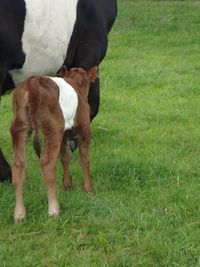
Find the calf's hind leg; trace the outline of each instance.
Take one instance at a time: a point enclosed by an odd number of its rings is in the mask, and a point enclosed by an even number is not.
[[[58,216],[60,213],[60,208],[56,195],[56,161],[58,157],[60,149],[61,139],[62,141],[62,136],[63,135],[58,132],[55,133],[52,128],[51,136],[53,137],[46,139],[48,138],[44,137],[44,149],[41,156],[41,164],[43,176],[46,184],[48,197],[48,212],[49,216]]]
[[[11,131],[13,148],[14,155],[14,159],[12,167],[12,182],[15,188],[16,200],[16,202],[14,212],[14,219],[16,223],[19,222],[26,217],[26,210],[24,206],[23,197],[23,185],[25,178],[25,151],[26,141],[28,136],[29,130],[28,126],[23,122],[19,120],[16,119],[13,123],[10,130]]]

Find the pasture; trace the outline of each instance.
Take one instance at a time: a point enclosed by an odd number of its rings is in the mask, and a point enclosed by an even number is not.
[[[62,212],[58,219],[49,219],[47,213],[47,198],[38,160],[33,151],[31,141],[27,147],[27,175],[24,188],[24,198],[28,213],[26,221],[19,225],[13,224],[14,191],[12,186],[0,184],[0,267],[37,266],[48,267],[61,266],[142,266],[182,266],[200,266],[200,121],[200,1],[146,1],[118,0],[119,9],[117,21],[109,38],[109,47],[106,58],[100,68],[101,78],[101,102],[100,111],[92,124],[93,137],[90,149],[92,173],[96,193],[88,194],[82,193],[82,173],[77,161],[77,152],[75,152],[71,170],[75,185],[70,193],[63,189],[61,180],[62,170],[59,161],[57,167],[57,190]],[[11,94],[2,98],[0,106],[0,146],[11,164],[12,156],[9,130],[11,119]]]

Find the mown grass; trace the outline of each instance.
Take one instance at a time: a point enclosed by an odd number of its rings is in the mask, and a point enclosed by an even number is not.
[[[14,192],[11,186],[0,185],[0,266],[114,266],[200,266],[200,179],[200,144],[200,55],[199,51],[200,37],[200,1],[145,1],[119,0],[119,10],[118,19],[111,34],[107,56],[101,67],[101,108],[99,114],[92,124],[93,132],[91,151],[92,174],[94,178],[95,194],[87,195],[82,192],[82,175],[76,159],[77,153],[75,153],[72,168],[75,186],[71,192],[65,192],[61,183],[62,170],[59,162],[57,179],[58,193],[62,211],[60,218],[53,220],[47,217],[47,199],[44,185],[42,181],[38,162],[30,143],[27,149],[27,178],[24,190],[25,203],[28,210],[27,220],[22,224],[14,226],[12,216],[14,204]],[[7,96],[2,99],[0,107],[1,112],[0,127],[1,140],[0,145],[11,163],[12,158],[10,138],[8,130],[11,118],[11,96]]]

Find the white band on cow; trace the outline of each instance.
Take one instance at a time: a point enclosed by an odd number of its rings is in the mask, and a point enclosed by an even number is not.
[[[26,6],[26,15],[24,28],[24,32],[22,38],[22,42],[23,50],[26,55],[26,59],[22,69],[16,69],[11,71],[12,77],[16,85],[30,76],[37,75],[44,75],[54,73],[61,67],[65,59],[68,48],[68,45],[72,34],[76,19],[77,11],[77,6],[78,0],[37,0],[25,0]]]

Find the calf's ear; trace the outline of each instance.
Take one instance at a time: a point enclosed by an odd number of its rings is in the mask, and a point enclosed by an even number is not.
[[[87,76],[91,82],[95,82],[96,78],[98,78],[98,66],[97,66],[90,68],[87,72]]]
[[[63,77],[68,75],[68,70],[66,66],[64,64],[59,70],[57,73],[58,78],[59,77]]]

